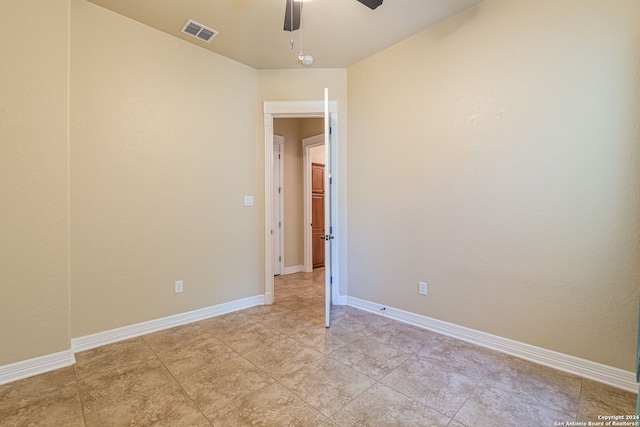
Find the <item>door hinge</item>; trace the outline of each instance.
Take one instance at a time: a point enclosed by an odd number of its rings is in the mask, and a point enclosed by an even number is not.
[[[278,159],[281,159],[281,154],[278,154]]]
[[[279,257],[279,261],[281,262],[282,261],[282,257],[280,255]]]
[[[332,228],[332,226],[330,226],[329,230],[329,234],[332,234],[333,233]]]
[[[282,226],[280,221],[279,224],[279,228],[283,227]]]
[[[331,275],[330,277],[330,284],[334,283],[333,282],[333,279]]]
[[[332,182],[332,177],[329,177],[329,183],[331,186]]]
[[[279,195],[282,191],[282,187],[279,187],[278,190]]]
[[[330,136],[332,133],[332,128],[330,125],[329,130]]]

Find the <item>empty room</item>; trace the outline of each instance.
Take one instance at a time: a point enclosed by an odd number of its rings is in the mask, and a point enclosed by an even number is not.
[[[85,426],[499,426],[640,425],[636,415],[640,279],[640,4],[637,0],[181,0],[0,0],[0,425]]]

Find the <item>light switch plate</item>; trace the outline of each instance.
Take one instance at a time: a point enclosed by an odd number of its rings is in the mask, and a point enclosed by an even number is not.
[[[427,283],[425,282],[419,282],[419,294],[422,295],[427,295]]]
[[[254,196],[245,196],[244,199],[244,205],[247,206],[254,206]]]

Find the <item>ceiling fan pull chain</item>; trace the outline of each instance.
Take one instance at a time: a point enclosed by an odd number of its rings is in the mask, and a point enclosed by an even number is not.
[[[294,47],[293,28],[293,0],[287,0],[291,2],[290,5],[290,19],[291,17],[290,32],[291,37],[290,40],[290,51],[293,52]]]

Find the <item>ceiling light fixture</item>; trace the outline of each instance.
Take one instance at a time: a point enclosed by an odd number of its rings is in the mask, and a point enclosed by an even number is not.
[[[293,53],[294,44],[293,31],[300,29],[299,39],[300,49],[298,59],[300,63],[306,66],[312,65],[313,61],[313,56],[304,54],[302,48],[303,44],[302,23],[302,3],[311,0],[286,0],[285,20],[284,27],[284,31],[290,31],[291,35],[290,42],[290,49]]]

